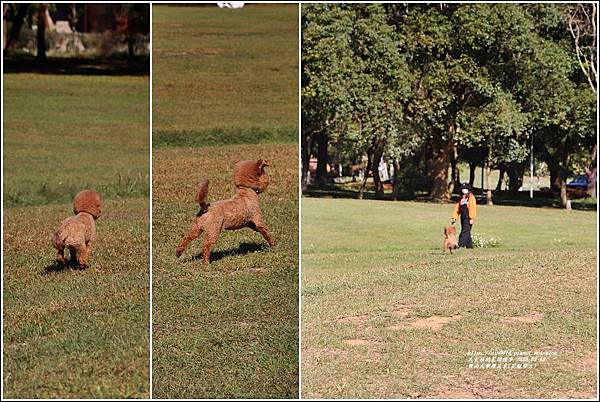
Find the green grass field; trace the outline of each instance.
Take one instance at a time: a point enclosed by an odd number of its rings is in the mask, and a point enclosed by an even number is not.
[[[219,9],[212,4],[204,7],[185,7],[153,6],[153,145],[193,145],[198,146],[264,142],[275,143],[282,142],[297,143],[298,97],[298,5],[251,5],[237,10]]]
[[[4,199],[3,302],[4,369],[3,398],[149,398],[149,203],[148,198],[149,174],[149,86],[147,77],[114,77],[24,74],[5,74],[4,79],[4,106],[3,149],[4,161],[3,194]],[[53,264],[56,253],[49,240],[61,221],[72,214],[71,200],[75,193],[86,187],[96,188],[104,198],[103,215],[97,222],[98,241],[95,246],[90,268],[86,270],[56,270]]]
[[[495,248],[460,249],[453,255],[442,254],[443,226],[449,224],[452,206],[426,203],[346,200],[303,198],[302,206],[302,398],[551,398],[594,398],[596,391],[596,282],[596,213],[543,208],[480,206],[473,233],[487,239],[498,239]],[[532,369],[470,369],[468,352],[506,351],[518,352],[557,352]]]
[[[204,7],[153,6],[153,123],[153,396],[159,398],[294,398],[298,396],[298,108],[298,5],[250,5],[240,10],[222,10],[212,5]],[[210,179],[209,202],[234,195],[233,166],[238,159],[269,159],[271,184],[259,198],[264,218],[278,245],[270,249],[260,235],[248,229],[223,232],[213,251],[211,266],[204,265],[199,258],[203,237],[193,242],[178,260],[174,251],[188,227],[197,207],[193,199],[197,181],[205,176]]]

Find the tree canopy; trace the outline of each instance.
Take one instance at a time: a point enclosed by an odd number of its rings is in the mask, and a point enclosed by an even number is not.
[[[586,166],[594,166],[596,134],[596,92],[590,82],[595,70],[588,60],[590,47],[595,47],[588,34],[590,27],[582,22],[582,10],[571,5],[549,4],[307,4],[302,6],[302,83],[303,159],[316,155],[318,160],[317,183],[325,184],[327,172],[325,166],[333,158],[336,163],[355,164],[366,159],[366,173],[372,172],[377,196],[384,195],[377,167],[382,156],[394,165],[395,175],[412,168],[409,164],[422,163],[425,189],[434,200],[448,200],[459,178],[456,163],[461,160],[483,165],[487,168],[500,167],[508,172],[512,190],[519,188],[532,137],[537,155],[548,164],[555,189],[563,188],[568,175],[576,169],[575,161],[585,161]],[[309,164],[303,160],[303,173],[305,178]],[[575,40],[575,26],[579,27],[579,39]]]

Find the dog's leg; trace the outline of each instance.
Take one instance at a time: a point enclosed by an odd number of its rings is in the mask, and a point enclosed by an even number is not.
[[[66,262],[64,256],[64,250],[65,246],[63,242],[61,240],[58,233],[59,232],[55,233],[52,239],[52,242],[54,246],[57,250],[56,260],[59,264],[64,265]]]
[[[69,254],[70,254],[69,258],[69,262],[71,266],[75,266],[78,265],[77,252],[77,250],[75,246],[68,246],[69,250]]]
[[[81,268],[88,268],[88,262],[87,247],[84,244],[76,246],[76,253],[77,259],[76,257],[77,265]]]
[[[202,231],[200,224],[195,220],[194,220],[190,229],[184,237],[179,245],[176,250],[176,257],[180,257],[187,247],[191,241],[199,237]]]
[[[270,246],[274,246],[275,242],[272,238],[269,232],[267,227],[262,220],[260,216],[251,222],[250,227],[252,229],[260,233]]]
[[[91,255],[92,250],[92,246],[90,242],[87,245],[82,248],[81,254],[79,257],[79,264],[80,266],[85,268],[89,267],[89,259]]]
[[[209,230],[207,230],[203,245],[203,260],[205,264],[210,264],[210,257],[211,251],[217,240],[220,233],[220,228],[216,228],[212,225]]]
[[[59,264],[64,265],[66,261],[65,262],[64,253],[64,247],[60,248],[59,248],[57,253],[56,260]]]

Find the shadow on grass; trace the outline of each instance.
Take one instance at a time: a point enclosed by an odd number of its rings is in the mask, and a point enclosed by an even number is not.
[[[52,263],[46,266],[43,270],[41,274],[46,275],[58,273],[66,271],[82,271],[86,269],[78,265],[62,264],[57,261],[53,261]]]
[[[256,252],[261,251],[267,247],[267,245],[262,243],[254,243],[242,242],[238,247],[230,248],[230,249],[213,252],[211,254],[211,263],[227,257],[242,255],[248,254]],[[192,260],[202,260],[202,254],[200,253],[192,257]]]
[[[516,194],[505,191],[494,192],[493,197],[494,205],[511,206],[519,206],[539,208],[561,208],[559,196],[548,192],[534,192],[534,199],[529,198],[529,192],[520,192]],[[358,189],[345,188],[331,184],[322,187],[310,186],[303,191],[303,196],[319,198],[333,198],[358,199],[359,193]],[[590,198],[583,198],[571,200],[571,205],[573,210],[593,211],[597,210],[597,200]],[[422,192],[414,194],[400,194],[395,201],[435,202],[425,194],[427,193]],[[376,197],[374,191],[366,190],[363,195],[363,199],[387,201],[394,201],[393,197],[391,193],[387,193],[382,197]],[[486,203],[486,198],[480,189],[475,189],[477,203],[482,205]],[[452,202],[456,202],[459,196],[458,194],[452,194]]]
[[[93,58],[75,57],[71,58],[61,57],[50,57],[43,61],[39,61],[30,55],[5,55],[3,60],[4,62],[4,73],[24,73],[82,75],[99,75],[122,76],[127,75],[138,76],[149,75],[149,56],[140,56],[133,58]]]

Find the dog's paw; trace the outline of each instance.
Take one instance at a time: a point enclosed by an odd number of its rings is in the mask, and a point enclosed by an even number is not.
[[[178,258],[182,255],[184,250],[177,248],[176,251],[176,257]]]

